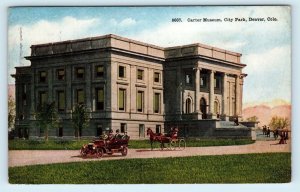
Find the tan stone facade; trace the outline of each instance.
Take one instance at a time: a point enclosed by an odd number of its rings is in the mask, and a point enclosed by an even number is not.
[[[30,67],[18,67],[14,76],[16,80],[17,125],[19,135],[32,137],[41,135],[40,130],[29,124],[34,121],[34,114],[39,104],[45,102],[56,101],[57,109],[61,118],[60,128],[51,131],[50,135],[57,137],[74,137],[74,130],[71,123],[71,110],[76,103],[81,103],[86,106],[90,114],[91,119],[89,128],[82,130],[81,136],[99,136],[106,128],[119,129],[123,132],[127,132],[133,139],[146,138],[145,129],[150,127],[157,132],[163,132],[168,130],[172,122],[190,120],[200,122],[204,122],[209,119],[226,120],[233,116],[241,116],[242,104],[243,73],[242,68],[246,66],[240,63],[241,54],[228,51],[200,44],[196,44],[174,47],[164,48],[113,35],[105,35],[105,36],[31,46],[31,56],[25,57],[32,62]],[[166,124],[168,128],[164,130]]]

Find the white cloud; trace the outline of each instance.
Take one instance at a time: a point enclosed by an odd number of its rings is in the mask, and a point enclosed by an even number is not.
[[[174,46],[197,42],[238,52],[240,51],[244,51],[245,47],[257,43],[252,41],[258,41],[261,39],[255,39],[257,36],[261,38],[260,34],[267,35],[269,38],[278,35],[279,33],[288,32],[290,28],[289,13],[287,7],[283,11],[278,9],[278,7],[268,7],[268,9],[261,7],[236,7],[229,9],[221,9],[222,11],[212,13],[208,12],[201,13],[194,12],[191,14],[184,14],[182,17],[183,23],[172,23],[170,19],[168,21],[152,27],[132,36],[132,38],[135,38],[141,41],[163,46]],[[244,18],[248,19],[249,16],[254,17],[262,17],[266,18],[270,16],[278,18],[279,22],[198,22],[187,22],[187,18],[196,18],[200,19],[205,18],[219,18],[223,20],[225,18]]]
[[[118,24],[122,27],[127,27],[132,26],[136,24],[136,20],[135,20],[131,18],[127,18],[123,20]]]
[[[244,57],[244,62],[247,66],[244,71],[245,73],[250,74],[245,78],[244,89],[244,96],[246,102],[257,102],[259,101],[264,102],[268,101],[272,99],[283,99],[289,102],[291,101],[291,46],[281,46],[279,47],[274,47],[273,49],[267,50],[265,52],[246,55]]]
[[[75,38],[80,36],[88,31],[90,27],[91,27],[100,21],[94,18],[92,19],[77,19],[72,17],[66,16],[60,22],[55,21],[51,21],[41,20],[36,23],[32,25],[26,25],[24,26],[16,25],[9,28],[8,39],[9,37],[9,47],[12,48],[19,43],[19,28],[22,27],[23,35],[23,42],[30,45],[35,44],[45,43]]]
[[[30,45],[37,44],[46,43],[85,37],[89,34],[89,30],[96,25],[100,23],[99,19],[91,18],[93,19],[77,19],[73,17],[66,16],[62,20],[58,21],[51,21],[41,20],[37,22],[32,25],[16,25],[9,27],[8,34],[8,46],[9,54],[8,58],[9,70],[9,74],[14,73],[13,67],[20,65],[19,57],[20,31],[20,27],[22,27],[22,33],[23,41],[22,39],[23,49],[23,56],[30,56]],[[21,62],[25,65],[30,65],[29,61],[28,61],[23,58]]]
[[[247,64],[247,68],[246,66],[245,71],[247,73],[263,73],[287,69],[291,69],[291,47],[286,45],[285,46],[275,47],[274,48],[261,53],[253,53],[248,55],[244,55],[243,58],[244,63]]]

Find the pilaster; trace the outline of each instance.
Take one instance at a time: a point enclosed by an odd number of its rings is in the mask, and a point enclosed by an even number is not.
[[[210,73],[210,79],[209,84],[210,82],[209,97],[209,114],[208,114],[211,119],[215,119],[216,118],[216,114],[214,114],[214,75],[216,71],[211,70]]]
[[[200,102],[199,98],[200,90],[200,74],[201,68],[196,67],[195,70],[195,106],[194,108],[196,113],[199,113],[200,111],[200,105],[199,101]]]
[[[222,115],[224,116],[228,115],[227,112],[228,114],[227,97],[228,97],[227,92],[226,83],[227,85],[227,74],[225,73],[223,73],[223,79],[222,94]]]

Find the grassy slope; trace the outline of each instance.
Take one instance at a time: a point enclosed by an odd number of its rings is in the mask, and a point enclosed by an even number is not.
[[[47,142],[43,141],[31,140],[10,140],[9,143],[9,150],[23,150],[27,149],[34,150],[56,150],[69,149],[76,150],[80,149],[82,145],[87,143],[91,141],[89,140],[61,141],[50,140]],[[187,147],[191,147],[212,146],[216,146],[237,145],[241,145],[254,143],[254,141],[246,139],[203,139],[199,140],[188,140],[187,143]],[[129,148],[136,148],[134,149],[143,148],[150,148],[150,145],[149,140],[132,140],[130,141],[129,142]],[[159,143],[155,143],[153,147],[159,147]]]
[[[68,183],[85,184],[103,184],[116,183],[120,184],[141,183],[281,183],[290,182],[291,178],[291,153],[274,153],[272,154],[247,154],[239,155],[207,156],[184,157],[174,158],[144,159],[135,159],[119,160],[70,163],[47,165],[41,165],[18,167],[9,168],[9,182],[14,183],[39,184],[43,183],[56,184]]]

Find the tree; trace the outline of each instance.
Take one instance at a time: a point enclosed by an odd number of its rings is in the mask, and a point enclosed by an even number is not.
[[[78,138],[80,138],[81,134],[80,134],[82,129],[87,127],[89,124],[89,119],[90,121],[89,115],[86,108],[83,104],[76,104],[73,110],[72,111],[72,123],[75,130],[75,136]]]
[[[272,117],[272,118],[269,124],[269,126],[273,129],[277,129],[277,128],[281,129],[286,128],[290,125],[290,120],[286,117],[281,117],[276,116]]]
[[[38,109],[36,113],[36,118],[38,127],[44,131],[45,139],[47,142],[48,140],[48,133],[49,129],[56,128],[58,127],[59,121],[59,120],[55,105],[55,102],[50,102],[52,103],[44,103],[38,106]]]
[[[258,122],[258,117],[257,116],[253,116],[248,118],[247,117],[247,121],[252,122]]]
[[[16,114],[15,103],[14,99],[10,96],[8,100],[8,125],[9,131],[13,130],[14,128]]]

